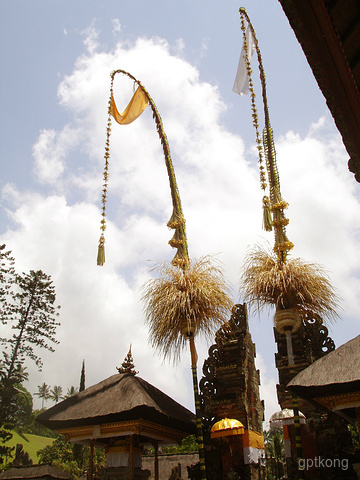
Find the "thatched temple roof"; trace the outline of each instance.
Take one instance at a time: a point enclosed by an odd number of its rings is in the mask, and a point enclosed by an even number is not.
[[[162,426],[178,430],[188,434],[195,434],[195,415],[158,389],[139,377],[131,374],[116,374],[55,405],[42,413],[36,418],[38,422],[54,430],[60,430],[65,428],[107,424],[117,422],[123,422],[141,419]]]
[[[360,134],[360,27],[359,4],[358,0],[300,0],[279,0],[279,1],[302,48],[337,126],[349,155],[349,170],[355,174],[356,181],[360,182],[360,145],[358,141]]]
[[[294,377],[289,383],[287,387],[303,398],[314,398],[318,397],[331,396],[353,392],[360,392],[360,335],[317,360]]]
[[[16,467],[12,467],[5,471],[0,473],[0,479],[17,480],[17,479],[21,480],[30,479],[34,480],[39,479],[44,480],[49,479],[71,480],[72,476],[57,467],[50,465],[45,464],[43,465],[22,466]]]

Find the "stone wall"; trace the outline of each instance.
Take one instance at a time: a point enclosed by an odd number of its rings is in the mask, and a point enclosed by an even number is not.
[[[172,469],[180,464],[181,467],[180,478],[184,480],[188,480],[187,466],[195,465],[199,460],[198,453],[185,453],[183,454],[159,455],[159,480],[169,480],[172,472]],[[154,456],[143,456],[142,461],[142,468],[146,469],[151,471],[151,475],[148,480],[154,480]]]

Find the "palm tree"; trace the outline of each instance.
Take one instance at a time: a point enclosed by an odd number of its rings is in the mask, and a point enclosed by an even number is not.
[[[62,387],[60,386],[56,386],[56,384],[50,392],[50,398],[56,403],[63,399],[62,392]]]
[[[154,102],[145,88],[135,77],[123,70],[118,70],[111,73],[111,83],[105,157],[103,200],[103,211],[101,225],[102,232],[99,243],[98,264],[102,264],[105,258],[104,253],[105,209],[110,151],[109,141],[111,128],[111,115],[114,110],[113,89],[113,81],[116,73],[121,73],[132,79],[142,91],[151,107],[157,130],[163,149],[170,187],[173,211],[167,226],[175,231],[169,244],[178,250],[172,262],[163,262],[154,268],[160,274],[159,278],[151,280],[144,285],[142,299],[144,301],[146,318],[149,326],[151,343],[165,357],[173,357],[175,361],[180,358],[181,350],[189,339],[196,415],[197,433],[201,478],[206,480],[206,471],[197,377],[197,358],[194,337],[201,334],[209,335],[222,323],[226,321],[233,305],[229,292],[229,288],[223,277],[220,267],[212,265],[210,257],[204,257],[197,261],[191,261],[189,257],[184,217],[169,146],[160,115]]]
[[[44,407],[44,401],[48,400],[50,397],[50,386],[48,385],[44,382],[43,384],[38,386],[38,392],[33,395],[35,395],[40,396],[38,397],[42,399],[42,410]]]
[[[68,398],[78,393],[78,389],[76,387],[72,386],[69,388],[68,389],[66,395],[65,394],[64,399]]]
[[[265,449],[266,461],[266,469],[268,477],[276,479],[280,479],[284,473],[285,455],[284,443],[284,439],[283,432],[281,427],[277,427],[273,428],[270,428],[270,430],[264,432]]]

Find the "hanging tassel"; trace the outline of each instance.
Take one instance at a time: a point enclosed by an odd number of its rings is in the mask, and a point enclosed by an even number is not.
[[[270,201],[268,197],[264,195],[263,200],[263,227],[265,231],[272,231],[272,219],[271,214]]]
[[[103,234],[102,233],[99,240],[98,251],[97,260],[97,264],[98,266],[102,266],[105,262],[105,248],[104,243],[105,245],[105,239]]]

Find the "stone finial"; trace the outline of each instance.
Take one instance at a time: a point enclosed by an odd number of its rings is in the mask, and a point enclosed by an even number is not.
[[[128,374],[135,375],[138,373],[135,369],[131,350],[131,343],[130,346],[129,351],[122,364],[121,367],[117,367],[118,373],[121,374]]]

